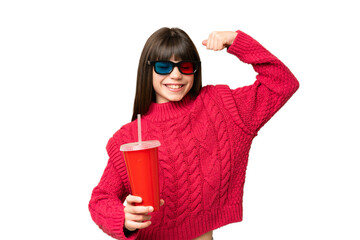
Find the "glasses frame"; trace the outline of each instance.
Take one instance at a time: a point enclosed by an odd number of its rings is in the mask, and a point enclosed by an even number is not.
[[[174,67],[177,67],[180,73],[186,75],[191,75],[195,74],[198,70],[200,65],[201,65],[201,62],[199,61],[186,60],[180,61],[176,63],[171,61],[166,60],[164,61],[148,61],[148,65],[150,65],[154,67],[154,70],[157,74],[162,75],[167,75],[171,73],[173,71]],[[163,62],[170,63],[172,66],[172,68],[170,72],[166,73],[160,73],[156,71],[155,64],[159,62]],[[181,68],[180,67],[181,64],[185,62],[189,62],[194,64],[194,71],[191,73],[186,73],[182,72]]]

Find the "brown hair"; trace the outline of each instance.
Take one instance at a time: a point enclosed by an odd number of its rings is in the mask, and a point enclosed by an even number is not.
[[[161,28],[152,34],[146,42],[140,57],[138,68],[136,89],[133,112],[132,120],[136,120],[137,114],[145,114],[148,110],[151,103],[156,101],[156,95],[153,86],[152,72],[153,68],[148,63],[148,61],[165,60],[169,60],[173,55],[176,60],[185,60],[200,61],[200,58],[196,48],[189,36],[182,30],[178,28]],[[202,87],[201,74],[201,64],[194,76],[194,81],[192,89],[189,92],[190,96],[195,98],[199,93]]]

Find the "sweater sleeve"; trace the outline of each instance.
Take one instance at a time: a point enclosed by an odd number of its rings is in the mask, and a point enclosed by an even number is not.
[[[228,49],[228,52],[238,57],[242,62],[251,64],[257,73],[256,80],[252,85],[231,90],[222,87],[218,88],[224,97],[224,101],[229,108],[236,120],[249,134],[256,135],[260,128],[279,110],[296,91],[299,86],[299,82],[285,65],[255,40],[241,31],[237,31],[238,34],[233,43]]]
[[[94,189],[89,204],[89,211],[94,222],[106,233],[114,238],[126,240],[129,239],[136,239],[137,234],[139,233],[135,232],[128,236],[123,232],[125,217],[123,203],[129,192],[123,179],[127,177],[126,172],[126,167],[121,165],[122,156],[118,145],[112,137],[108,142],[107,149],[109,160],[99,183]]]

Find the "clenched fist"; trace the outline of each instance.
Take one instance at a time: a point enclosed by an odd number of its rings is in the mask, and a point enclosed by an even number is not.
[[[225,48],[230,46],[233,42],[237,35],[237,32],[229,31],[214,31],[209,35],[208,39],[203,41],[202,44],[207,47],[206,48],[210,50],[219,51]]]

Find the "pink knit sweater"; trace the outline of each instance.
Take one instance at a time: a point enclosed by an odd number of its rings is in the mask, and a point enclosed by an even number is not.
[[[239,30],[238,34],[233,44],[228,48],[228,52],[238,57],[241,61],[251,64],[258,75],[253,85],[230,90],[227,85],[205,86],[196,99],[185,97],[182,101],[159,104],[153,103],[148,112],[142,118],[143,140],[158,140],[162,143],[159,149],[160,179],[160,196],[166,201],[158,212],[152,213],[152,224],[147,228],[138,231],[126,238],[123,232],[124,222],[123,202],[130,191],[130,187],[123,156],[119,149],[121,144],[137,141],[137,130],[136,121],[127,124],[114,134],[107,144],[109,160],[100,182],[93,191],[89,206],[90,213],[94,221],[105,232],[117,239],[132,239],[181,240],[192,239],[209,231],[234,222],[242,221],[242,204],[245,175],[250,147],[253,139],[261,127],[280,109],[299,87],[299,83],[287,67],[252,38]]]

